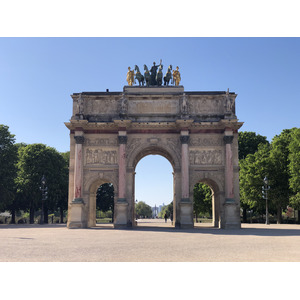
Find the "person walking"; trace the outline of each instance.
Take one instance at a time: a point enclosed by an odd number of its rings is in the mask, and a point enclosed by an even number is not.
[[[165,224],[167,222],[167,218],[168,218],[166,213],[165,212],[164,218],[165,220]]]

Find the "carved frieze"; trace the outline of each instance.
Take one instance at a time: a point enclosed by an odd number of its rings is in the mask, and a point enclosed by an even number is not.
[[[139,138],[129,138],[128,141],[126,148],[127,156],[129,156],[133,150],[134,150],[140,146],[141,144],[141,140],[143,139]]]
[[[107,150],[91,148],[87,148],[85,151],[85,165],[116,165],[118,162],[118,154],[117,150]]]
[[[190,164],[195,165],[222,165],[222,150],[191,150],[190,153]]]

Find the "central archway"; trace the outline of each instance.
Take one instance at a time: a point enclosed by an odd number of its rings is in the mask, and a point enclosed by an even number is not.
[[[135,207],[134,211],[136,214],[136,218],[135,225],[140,226],[171,226],[171,220],[169,217],[166,222],[162,217],[162,213],[168,205],[172,203],[174,198],[174,190],[173,169],[169,161],[160,155],[155,155],[151,154],[144,157],[137,164],[135,171]],[[173,210],[172,215],[173,217]]]
[[[176,189],[175,174],[174,170],[175,162],[170,153],[166,150],[160,147],[150,146],[138,152],[133,160],[134,174],[134,184],[132,202],[132,217],[134,226],[152,226],[159,227],[172,226],[174,217],[176,214]],[[151,220],[136,219],[136,213],[135,206],[141,204],[141,201],[150,206],[152,210]],[[161,216],[162,211],[165,207],[173,202],[173,209],[172,214],[168,216],[167,223]]]

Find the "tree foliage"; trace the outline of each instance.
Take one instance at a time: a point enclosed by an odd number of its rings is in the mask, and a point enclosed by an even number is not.
[[[194,213],[196,217],[196,221],[198,217],[201,214],[205,215],[206,214],[212,215],[212,193],[211,188],[207,185],[203,183],[199,182],[201,183],[197,183],[194,187],[194,200],[193,198],[194,204]]]
[[[17,148],[15,144],[15,139],[14,135],[9,132],[9,127],[4,125],[0,125],[0,211],[7,209],[12,203],[14,199],[15,195],[15,185],[14,181],[16,176],[17,170],[16,166],[17,160]]]
[[[112,183],[104,183],[98,188],[96,198],[96,203],[97,209],[102,211],[105,212],[110,211],[108,210],[114,211],[114,188]]]
[[[290,174],[290,178],[289,182],[291,190],[292,190],[293,194],[290,200],[290,202],[291,206],[299,210],[300,210],[300,128],[293,128],[290,134],[289,155],[289,166],[288,166]]]
[[[21,201],[30,211],[30,223],[33,223],[34,211],[41,207],[41,193],[40,189],[42,176],[45,175],[46,179],[46,185],[48,188],[48,198],[44,205],[44,214],[45,218],[44,223],[48,222],[47,214],[49,209],[53,211],[60,202],[67,202],[68,186],[68,166],[65,158],[55,149],[42,144],[33,144],[23,147],[19,147],[18,175],[16,180],[18,189],[18,198],[23,200]]]
[[[270,171],[270,146],[267,144],[262,144],[258,147],[258,151],[253,154],[248,154],[245,159],[240,160],[240,196],[241,204],[243,204],[250,208],[255,208],[261,213],[265,207],[262,197],[262,190],[263,180],[265,176],[269,177]]]
[[[239,132],[238,142],[239,152],[239,159],[244,159],[249,154],[253,154],[258,150],[258,146],[261,144],[269,144],[265,136],[262,136],[254,132],[250,132],[244,131],[246,132]]]
[[[136,217],[139,218],[151,218],[152,216],[152,210],[151,206],[147,205],[145,202],[141,201],[139,201],[135,206]]]

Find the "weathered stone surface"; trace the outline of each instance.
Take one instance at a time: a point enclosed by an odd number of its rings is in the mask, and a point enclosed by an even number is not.
[[[135,196],[134,186],[135,168],[140,159],[149,154],[159,154],[168,159],[174,168],[174,209],[173,216],[175,224],[181,227],[193,227],[193,186],[200,181],[207,184],[213,189],[213,222],[216,227],[227,228],[240,228],[239,211],[238,143],[237,142],[238,130],[243,124],[237,120],[235,113],[235,104],[236,94],[227,92],[186,92],[182,86],[141,87],[133,86],[125,86],[122,92],[85,92],[73,94],[73,112],[70,122],[65,123],[70,131],[69,204],[69,214],[68,227],[95,227],[96,193],[99,186],[107,182],[113,183],[115,194],[115,206],[114,227],[135,226],[134,214]],[[79,194],[84,203],[72,203],[76,195],[76,186],[80,188]],[[225,200],[232,199],[231,203]]]

